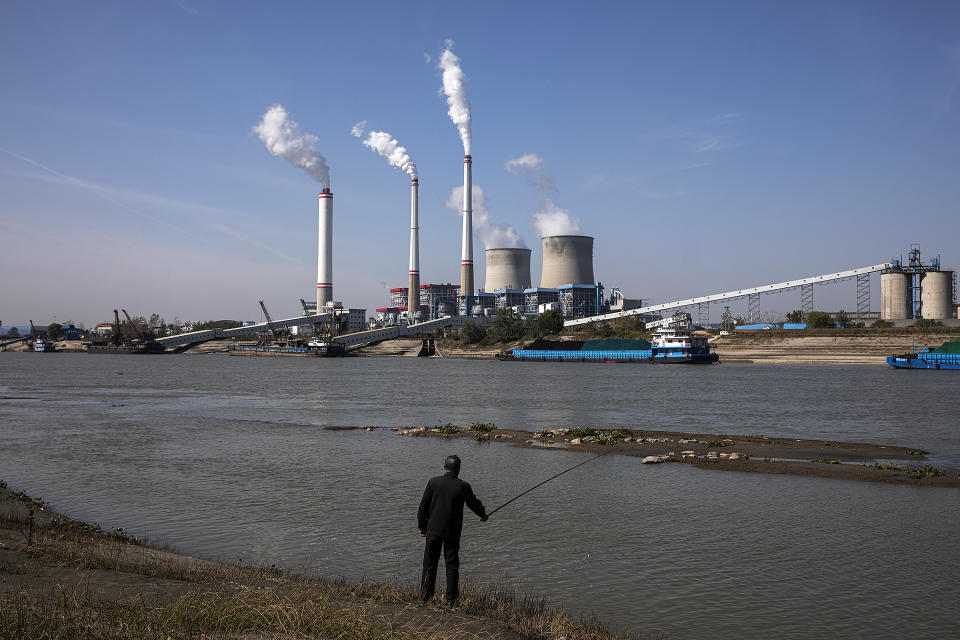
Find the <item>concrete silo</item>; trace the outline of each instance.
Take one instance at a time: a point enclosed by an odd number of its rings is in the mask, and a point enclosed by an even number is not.
[[[527,289],[531,287],[530,264],[531,250],[524,248],[496,248],[486,250],[485,254],[486,270],[484,291],[491,292],[503,289]]]
[[[923,318],[940,320],[952,317],[952,304],[953,300],[952,283],[953,271],[928,271],[922,275],[920,287],[920,314]]]
[[[912,317],[913,303],[912,274],[897,270],[881,273],[881,318],[885,320],[900,320]]]
[[[577,235],[559,235],[542,237],[543,262],[540,288],[554,288],[563,284],[594,284],[593,262],[593,237]]]

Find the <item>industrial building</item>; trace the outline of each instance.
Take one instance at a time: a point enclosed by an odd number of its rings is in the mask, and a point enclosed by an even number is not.
[[[510,308],[521,307],[526,313],[525,304],[524,289],[500,289],[494,291],[496,304],[495,305],[498,310],[506,308]]]
[[[559,298],[559,293],[557,289],[553,288],[529,288],[524,291],[524,303],[526,308],[530,310],[539,310],[542,305],[551,304],[558,304]]]
[[[957,312],[956,286],[956,271],[941,270],[941,261],[939,256],[932,259],[929,264],[922,262],[919,248],[915,247],[910,250],[908,261],[893,259],[888,267],[881,272],[881,318],[890,321],[922,318],[926,319],[941,320],[955,317]]]
[[[564,284],[557,287],[558,295],[559,311],[564,318],[579,318],[597,315],[606,312],[602,284],[597,283],[593,284]]]

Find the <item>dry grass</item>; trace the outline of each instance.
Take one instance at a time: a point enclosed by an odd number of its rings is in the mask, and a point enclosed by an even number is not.
[[[51,525],[36,528],[28,560],[17,567],[19,574],[39,575],[46,571],[75,571],[85,575],[103,571],[143,576],[145,582],[169,581],[181,588],[153,591],[151,595],[114,594],[106,597],[85,583],[68,587],[27,588],[0,594],[0,639],[73,639],[86,638],[123,639],[278,638],[454,640],[476,640],[482,638],[526,638],[548,640],[623,640],[639,636],[614,633],[594,618],[575,619],[559,610],[548,607],[543,599],[500,585],[490,588],[466,584],[456,612],[439,604],[418,608],[415,586],[398,583],[353,583],[312,579],[282,571],[196,560],[144,545],[134,545],[106,534],[70,527]],[[25,531],[26,521],[0,518],[0,528]]]

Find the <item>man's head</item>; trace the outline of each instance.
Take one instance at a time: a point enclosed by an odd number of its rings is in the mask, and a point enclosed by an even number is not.
[[[453,473],[454,475],[458,475],[460,470],[461,465],[461,461],[459,457],[455,455],[449,455],[445,460],[444,465],[444,469],[449,472]]]

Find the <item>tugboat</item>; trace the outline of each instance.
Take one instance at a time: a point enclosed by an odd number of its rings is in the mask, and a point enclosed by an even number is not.
[[[939,348],[931,348],[927,347],[903,354],[895,355],[886,358],[887,364],[899,369],[947,369],[960,370],[960,341],[951,341],[943,343]]]
[[[45,352],[47,353],[56,351],[55,345],[53,342],[46,339],[42,337],[37,337],[34,342],[33,351],[38,352]]]
[[[709,364],[718,362],[719,357],[710,344],[706,335],[691,333],[688,328],[670,327],[662,327],[657,329],[653,337],[651,349],[651,362],[666,363],[701,364]]]

